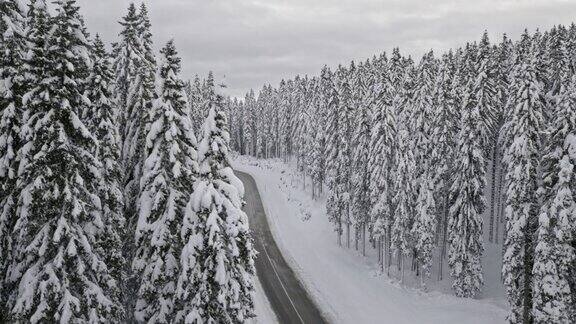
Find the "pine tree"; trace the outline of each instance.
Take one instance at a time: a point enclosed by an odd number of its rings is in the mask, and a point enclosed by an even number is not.
[[[475,93],[478,104],[481,108],[480,110],[482,127],[480,129],[482,138],[480,138],[481,144],[488,153],[497,128],[496,122],[497,114],[497,92],[494,73],[494,63],[493,51],[489,41],[487,32],[485,31],[477,49],[477,54],[475,57],[475,68],[471,71],[476,83],[476,89]]]
[[[244,105],[244,113],[245,139],[245,143],[247,150],[248,155],[256,156],[256,142],[258,134],[257,135],[256,112],[256,100],[254,92],[252,90],[245,96]]]
[[[329,111],[335,109],[337,103],[336,96],[332,79],[332,72],[325,65],[317,82],[316,92],[315,113],[316,117],[314,131],[315,129],[315,135],[312,153],[310,154],[311,166],[311,175],[313,183],[313,196],[315,195],[314,191],[317,186],[316,196],[322,194],[323,190],[323,185],[327,177],[327,173],[328,167],[327,163],[328,151],[328,134],[326,128],[327,116]]]
[[[537,224],[538,204],[536,193],[538,186],[538,171],[542,139],[544,99],[541,84],[538,78],[536,69],[538,57],[536,50],[532,48],[531,39],[526,31],[518,46],[511,87],[511,96],[509,100],[508,117],[505,128],[508,146],[504,158],[507,168],[506,181],[507,185],[506,214],[506,228],[502,271],[511,310],[509,321],[513,323],[522,322],[529,322],[533,320],[531,313],[533,293],[532,289],[533,283],[532,270],[534,258],[534,243]]]
[[[481,99],[484,94],[484,75],[482,63],[476,67],[474,61],[470,60],[465,63],[469,70],[477,69],[477,78],[468,80],[461,110],[460,125],[456,141],[456,149],[454,154],[453,181],[450,191],[450,203],[448,227],[448,257],[453,283],[452,287],[457,296],[470,298],[475,296],[480,292],[483,281],[481,259],[484,250],[482,238],[483,222],[482,215],[486,205],[484,195],[486,184],[486,168],[482,140],[484,132],[482,121],[484,117],[482,111],[487,108]]]
[[[190,107],[189,117],[191,120],[193,129],[196,135],[200,131],[205,114],[206,113],[203,108],[202,95],[202,88],[199,77],[196,75],[193,82],[190,85],[190,89],[187,91],[188,95],[188,99]]]
[[[334,226],[340,245],[344,226],[346,226],[347,232],[347,247],[350,247],[350,211],[349,190],[350,160],[351,156],[348,150],[348,143],[352,139],[348,131],[349,118],[352,102],[352,95],[347,74],[343,67],[340,67],[336,77],[338,84],[330,88],[324,88],[330,92],[326,95],[331,101],[327,107],[327,139],[326,160],[328,197],[326,205],[328,219]]]
[[[128,112],[126,110],[128,106],[131,85],[135,80],[138,73],[138,68],[142,60],[142,49],[139,41],[137,28],[138,18],[135,5],[131,4],[128,9],[128,13],[120,23],[123,28],[120,34],[120,42],[114,45],[115,56],[114,67],[116,79],[114,93],[117,95],[115,99],[118,106],[122,109],[120,114],[121,120],[120,131],[123,142],[126,137]]]
[[[149,113],[151,124],[146,135],[145,160],[141,184],[135,241],[137,248],[136,255],[132,265],[134,273],[139,275],[139,286],[134,316],[137,321],[167,323],[173,320],[175,308],[173,302],[180,266],[178,261],[182,248],[182,243],[179,231],[182,225],[187,200],[191,193],[197,175],[196,142],[186,111],[187,103],[184,91],[184,82],[178,78],[181,68],[174,43],[170,41],[161,51],[163,58],[157,73],[156,98]]]
[[[7,180],[16,178],[15,162],[16,154],[19,148],[19,138],[18,134],[22,121],[20,120],[22,115],[21,99],[25,88],[22,71],[17,68],[22,64],[25,48],[24,40],[25,16],[17,2],[13,0],[0,2],[0,13],[3,18],[0,22],[0,107],[1,114],[0,125],[0,178],[5,186],[11,185],[6,183]],[[2,188],[1,191],[9,191],[9,188]],[[1,197],[5,197],[3,193]]]
[[[533,288],[534,300],[532,306],[532,315],[535,323],[567,323],[576,321],[576,303],[574,282],[576,254],[573,244],[575,238],[574,233],[576,218],[576,202],[574,194],[576,179],[574,167],[576,163],[576,112],[574,108],[576,104],[576,78],[572,77],[568,87],[562,85],[565,81],[560,82],[553,119],[549,123],[550,135],[543,159],[542,167],[544,171],[543,192],[544,203],[540,210],[534,259],[533,276]]]
[[[490,202],[490,211],[489,240],[498,243],[501,237],[500,230],[500,224],[502,220],[503,192],[503,177],[504,175],[502,163],[503,147],[502,143],[503,137],[503,128],[506,105],[509,97],[509,86],[512,61],[511,57],[513,50],[512,42],[504,35],[502,40],[497,49],[497,54],[496,62],[497,66],[495,75],[496,99],[496,106],[494,119],[495,123],[495,129],[492,146],[492,194]]]
[[[294,84],[292,80],[289,80],[283,84],[285,86],[280,85],[279,91],[280,105],[279,104],[280,112],[280,135],[279,133],[281,149],[280,153],[286,163],[292,154],[292,135],[294,126],[293,115],[294,108],[293,95]]]
[[[391,227],[391,250],[395,252],[397,256],[398,265],[402,272],[401,277],[403,281],[404,273],[404,255],[411,253],[413,246],[413,241],[411,235],[411,231],[415,209],[414,186],[414,179],[416,170],[414,153],[410,148],[410,135],[408,125],[408,119],[411,113],[409,103],[412,96],[414,68],[411,59],[407,59],[402,62],[404,67],[402,87],[399,91],[401,95],[396,98],[394,104],[394,110],[397,115],[397,149],[395,153],[395,169],[394,190],[395,194],[393,199],[394,213],[394,220]]]
[[[370,137],[368,169],[370,170],[370,189],[371,209],[370,213],[371,217],[372,235],[377,238],[381,238],[385,233],[389,233],[389,229],[392,219],[392,215],[391,208],[393,195],[391,185],[392,175],[392,166],[394,163],[394,153],[396,145],[395,139],[396,133],[396,119],[392,110],[392,101],[396,95],[391,81],[392,77],[391,72],[385,62],[384,62],[373,89],[374,93],[374,103],[370,112],[372,128]]]
[[[354,85],[355,90],[354,103],[357,116],[356,126],[350,125],[352,136],[349,144],[352,157],[352,161],[350,167],[350,178],[351,212],[354,221],[356,249],[358,249],[358,240],[362,239],[362,249],[364,255],[365,249],[366,229],[369,224],[370,220],[371,198],[370,193],[370,171],[369,166],[370,152],[371,120],[370,112],[373,101],[372,95],[373,91],[376,87],[375,77],[370,65],[364,64],[358,71]],[[348,120],[352,119],[351,114],[352,111],[348,111]]]
[[[122,241],[125,236],[124,228],[125,222],[123,211],[122,175],[119,164],[120,158],[120,136],[116,121],[118,113],[113,101],[112,86],[114,78],[109,57],[100,38],[97,34],[94,42],[92,54],[93,67],[87,83],[87,96],[92,104],[90,108],[93,125],[93,131],[99,144],[96,155],[101,164],[101,182],[99,186],[104,229],[99,238],[99,250],[109,268],[114,279],[119,282],[125,278],[123,271],[126,265],[122,253]],[[114,287],[110,294],[121,295],[120,287]]]
[[[154,68],[156,65],[156,60],[154,52],[152,36],[151,29],[151,23],[149,17],[148,10],[144,2],[140,5],[140,9],[137,18],[138,21],[137,26],[138,35],[140,39],[140,43],[142,47],[143,56],[146,61],[148,66],[152,67],[150,70],[152,75],[151,78],[155,77],[154,76]]]
[[[411,129],[411,147],[416,163],[415,176],[417,180],[416,184],[416,210],[417,214],[411,228],[411,235],[414,239],[415,256],[423,271],[424,277],[429,276],[432,260],[432,253],[435,242],[435,233],[437,221],[436,211],[434,174],[429,160],[432,150],[431,139],[433,130],[432,128],[434,99],[436,66],[433,52],[428,52],[422,59],[419,65],[415,82],[414,95],[412,102]]]
[[[111,275],[111,271],[98,249],[98,238],[104,230],[104,226],[98,189],[101,177],[99,170],[100,164],[94,155],[98,142],[78,116],[89,100],[82,95],[89,64],[87,43],[78,9],[74,0],[55,1],[57,15],[49,20],[43,2],[34,3],[34,24],[29,32],[33,54],[27,58],[32,71],[38,71],[36,87],[24,97],[23,102],[29,113],[23,132],[28,142],[24,146],[22,159],[28,162],[23,166],[18,185],[20,196],[15,233],[15,257],[9,271],[12,278],[19,278],[18,289],[15,293],[8,315],[9,320],[37,322],[51,321],[66,322],[115,322],[121,318],[122,308],[118,297],[108,293],[119,285]],[[52,37],[44,38],[52,25]],[[44,41],[48,42],[42,51],[37,47],[44,45]]]
[[[177,302],[179,306],[175,320],[190,323],[241,323],[254,316],[253,284],[255,252],[253,248],[246,215],[242,210],[243,185],[230,168],[229,151],[229,137],[227,121],[222,111],[222,97],[218,94],[213,101],[203,128],[203,134],[198,150],[201,174],[201,178],[188,204],[181,233],[185,243],[180,260],[182,268],[177,287]]]
[[[393,188],[394,168],[395,164],[394,155],[397,147],[396,138],[397,127],[393,104],[394,100],[398,100],[400,91],[396,91],[396,84],[399,90],[402,85],[402,76],[399,67],[401,63],[401,57],[399,51],[395,48],[389,63],[383,62],[381,68],[375,71],[372,102],[371,107],[371,132],[369,148],[369,164],[368,168],[370,173],[371,235],[377,239],[384,240],[384,247],[387,251],[386,256],[390,265],[390,237],[393,218],[393,201],[394,195]],[[381,256],[381,263],[384,267],[384,260]]]
[[[14,188],[17,178],[18,162],[16,158],[21,145],[20,135],[19,134],[22,122],[23,109],[21,103],[23,94],[27,91],[25,85],[21,66],[23,62],[25,51],[25,13],[17,1],[0,1],[0,15],[2,19],[0,23],[0,206],[3,206],[0,210],[0,314],[8,313],[4,309],[9,287],[4,292],[4,277],[6,273],[6,268],[11,257],[11,232],[15,222],[14,213],[15,202]],[[0,322],[3,322],[3,315],[0,315]]]
[[[456,137],[459,127],[459,123],[456,116],[459,108],[455,106],[454,98],[452,90],[454,80],[456,76],[456,58],[451,51],[444,55],[442,59],[436,81],[436,85],[437,91],[435,100],[437,104],[437,111],[432,122],[433,126],[431,137],[432,149],[430,158],[432,165],[435,165],[433,176],[435,185],[435,199],[437,203],[438,233],[438,241],[440,247],[438,279],[442,281],[444,259],[446,252],[449,199],[449,191],[453,181],[452,170],[454,159]]]

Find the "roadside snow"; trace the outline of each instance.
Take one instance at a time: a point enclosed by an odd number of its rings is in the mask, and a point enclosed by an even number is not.
[[[313,201],[309,192],[309,178],[303,190],[302,176],[294,172],[294,168],[287,165],[278,160],[257,160],[242,156],[235,159],[233,165],[235,169],[251,174],[257,183],[275,240],[284,255],[328,319],[337,323],[505,323],[507,309],[499,274],[500,261],[499,254],[500,248],[495,245],[486,245],[486,257],[483,261],[486,283],[483,296],[479,300],[457,298],[451,295],[449,275],[445,272],[445,280],[438,282],[434,274],[429,281],[429,292],[422,291],[409,281],[403,287],[393,275],[389,278],[378,270],[375,252],[368,247],[368,257],[363,257],[354,249],[339,248],[336,243],[336,237],[325,215],[325,199]]]
[[[254,324],[274,324],[279,323],[273,310],[270,304],[258,279],[255,282],[255,311],[257,317],[251,320],[249,323]]]

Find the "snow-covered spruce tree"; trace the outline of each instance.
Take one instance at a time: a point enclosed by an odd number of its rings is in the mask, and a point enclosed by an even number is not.
[[[502,222],[503,189],[504,175],[502,164],[503,145],[501,145],[502,135],[506,104],[509,97],[509,83],[511,71],[513,47],[512,43],[505,34],[502,40],[496,50],[495,59],[496,63],[495,74],[495,104],[496,106],[494,120],[495,121],[492,148],[492,192],[490,202],[489,240],[499,244],[501,233],[500,226]]]
[[[28,55],[23,56],[19,74],[23,76],[22,85],[22,98],[36,85],[41,78],[47,65],[46,40],[49,29],[47,8],[44,0],[30,2],[27,14],[27,28],[24,36],[28,42]],[[18,203],[19,189],[17,182],[25,165],[28,163],[29,153],[32,146],[32,134],[30,129],[23,124],[32,114],[32,108],[22,105],[21,129],[18,135],[21,142],[15,160],[18,164],[13,182],[3,185],[11,188],[3,192],[10,193],[4,198],[2,212],[2,233],[11,233],[17,220],[15,209]],[[6,269],[2,276],[5,296],[8,300],[8,308],[12,303],[15,297],[17,284],[22,274],[16,267],[17,262],[12,259],[14,248],[9,248],[2,251],[7,259],[3,259]],[[9,244],[16,239],[14,234],[7,236],[3,236],[3,244]]]
[[[25,89],[23,72],[19,67],[22,63],[26,48],[25,41],[25,14],[17,1],[13,0],[0,2],[0,14],[2,18],[0,22],[0,134],[0,179],[2,188],[0,188],[0,200],[5,197],[5,192],[10,192],[11,182],[16,176],[15,164],[16,154],[20,146],[19,133],[21,124],[22,110],[21,102],[23,93]]]
[[[371,127],[371,107],[374,102],[373,93],[377,93],[376,88],[375,77],[371,65],[365,64],[360,67],[355,79],[354,86],[355,90],[354,99],[354,106],[357,116],[355,126],[350,125],[352,137],[349,144],[352,155],[352,161],[350,167],[350,177],[351,213],[354,221],[356,250],[358,247],[358,241],[362,239],[362,253],[365,254],[366,230],[369,225],[370,219],[371,200],[370,193],[370,172],[369,167],[370,149]],[[349,109],[348,114],[348,119],[352,119],[351,112]]]
[[[414,239],[415,257],[423,272],[422,280],[429,275],[432,262],[432,254],[435,243],[435,233],[437,224],[435,196],[434,198],[435,187],[433,167],[429,158],[432,152],[431,138],[433,131],[433,111],[435,95],[436,63],[432,52],[428,52],[422,59],[418,68],[415,81],[414,96],[412,102],[412,114],[410,118],[411,148],[416,162],[415,177],[418,181],[414,184],[416,191],[416,214],[411,230],[411,234]]]
[[[310,166],[310,175],[312,182],[312,198],[314,199],[321,194],[322,183],[325,181],[325,168],[326,158],[325,154],[326,150],[326,144],[325,129],[323,124],[324,120],[324,112],[321,101],[320,88],[320,79],[314,79],[313,96],[311,103],[313,115],[315,118],[310,117],[310,127],[312,139],[310,143],[310,148],[307,159]]]
[[[485,31],[481,40],[477,48],[477,55],[475,55],[475,67],[472,74],[475,79],[476,87],[475,95],[479,105],[481,108],[480,112],[481,116],[481,128],[480,128],[482,145],[487,152],[491,151],[490,147],[492,144],[497,125],[496,126],[497,104],[497,91],[495,82],[494,61],[493,49],[489,42],[488,33]]]
[[[352,100],[352,94],[347,78],[346,72],[343,67],[340,67],[336,76],[336,85],[324,88],[330,93],[324,95],[331,99],[326,115],[326,132],[327,136],[326,157],[327,182],[328,196],[326,206],[326,212],[329,220],[333,225],[338,237],[338,244],[342,244],[341,239],[345,225],[347,229],[347,247],[350,247],[350,229],[349,196],[348,192],[349,188],[349,159],[351,156],[347,154],[347,143],[352,138],[346,137],[343,116],[345,111],[351,110]]]
[[[140,52],[141,57],[137,58],[135,62],[137,66],[135,79],[130,85],[128,93],[128,98],[125,111],[126,115],[126,129],[122,152],[123,152],[124,167],[127,173],[125,181],[126,191],[126,202],[133,204],[130,194],[137,195],[137,189],[142,170],[143,156],[143,149],[147,130],[146,127],[149,120],[147,113],[151,108],[154,95],[156,64],[154,54],[152,48],[152,42],[150,29],[151,25],[147,13],[146,8],[143,3],[137,17],[135,28],[137,40],[136,47]],[[136,50],[134,54],[139,54]]]
[[[152,104],[154,88],[155,63],[151,47],[150,25],[147,15],[147,9],[143,6],[138,14],[135,7],[132,3],[128,8],[128,13],[121,23],[123,29],[120,34],[119,53],[115,63],[117,79],[116,83],[119,109],[122,116],[121,134],[122,138],[122,167],[124,171],[124,177],[123,181],[125,201],[125,215],[130,232],[134,230],[136,219],[137,199],[139,192],[143,160],[143,148],[145,144],[146,125],[148,118],[147,114]],[[128,251],[130,251],[131,242],[127,241]]]
[[[96,155],[101,164],[101,182],[99,188],[99,195],[101,200],[104,229],[99,238],[98,250],[101,254],[110,270],[113,277],[117,282],[124,280],[124,271],[126,263],[122,255],[122,241],[125,236],[125,222],[123,211],[122,175],[119,164],[120,156],[120,137],[117,125],[117,111],[112,92],[112,83],[114,79],[109,56],[100,38],[97,34],[93,45],[92,56],[93,66],[87,84],[87,97],[92,103],[90,110],[93,132],[99,144]],[[119,287],[112,287],[110,294],[120,295]]]
[[[576,169],[576,109],[576,78],[573,76],[567,87],[561,85],[566,81],[561,81],[553,114],[553,118],[549,123],[550,136],[545,149],[542,166],[544,174],[543,195],[544,201],[539,217],[533,269],[533,295],[532,314],[535,323],[573,323],[576,319],[576,302],[574,281],[576,256],[574,244],[576,223]]]
[[[128,105],[130,87],[135,80],[138,72],[138,68],[142,60],[142,48],[139,42],[137,27],[138,19],[136,8],[134,4],[130,4],[127,14],[120,23],[122,30],[120,33],[120,41],[116,43],[114,49],[115,53],[114,70],[116,78],[114,92],[116,96],[116,103],[121,109],[120,114],[121,120],[120,127],[120,131],[123,141],[126,136],[126,120],[127,116],[126,108]]]
[[[337,104],[337,94],[335,90],[333,79],[333,74],[327,66],[324,66],[318,81],[318,85],[316,91],[317,97],[316,110],[315,114],[316,118],[315,140],[313,158],[313,180],[318,190],[317,193],[322,195],[323,189],[323,185],[327,178],[328,166],[328,143],[329,135],[327,129],[328,114],[330,110],[336,110]]]
[[[497,60],[494,49],[490,44],[487,31],[485,31],[477,48],[477,53],[475,56],[475,67],[472,74],[476,82],[475,98],[481,108],[480,111],[481,117],[479,121],[481,124],[480,131],[482,136],[478,139],[482,142],[481,144],[486,153],[486,157],[491,156],[492,161],[491,165],[492,185],[489,190],[490,194],[490,202],[489,235],[488,240],[493,243],[494,237],[494,224],[495,220],[494,209],[494,200],[496,196],[495,177],[498,164],[498,148],[495,141],[501,125],[499,115],[501,108],[498,101],[495,68],[495,64]]]
[[[505,126],[507,148],[503,159],[507,166],[506,181],[507,187],[506,210],[506,228],[502,271],[511,310],[509,321],[513,323],[523,322],[527,323],[532,321],[533,278],[532,271],[534,260],[535,237],[538,219],[538,207],[537,191],[539,179],[538,171],[540,156],[542,148],[543,113],[544,103],[542,87],[537,77],[536,67],[538,58],[537,52],[532,46],[530,37],[525,30],[517,47],[512,80],[508,111],[508,119]]]
[[[455,56],[451,51],[447,54],[443,55],[436,81],[436,90],[435,99],[437,107],[434,117],[431,137],[432,149],[430,158],[432,165],[435,165],[434,173],[435,193],[434,193],[437,204],[438,230],[438,242],[440,246],[438,279],[442,281],[443,271],[443,263],[446,250],[449,200],[449,190],[453,181],[452,170],[456,134],[458,133],[459,123],[456,116],[459,108],[455,106],[452,89],[456,71]]]
[[[192,123],[192,127],[195,133],[198,134],[201,128],[203,120],[205,117],[206,113],[203,108],[202,95],[202,88],[200,80],[198,76],[196,75],[193,82],[190,83],[190,87],[189,92],[187,91],[190,108],[189,113],[189,117]]]
[[[31,31],[32,47],[43,45],[44,40],[37,39],[48,35],[46,31],[50,28],[41,69],[36,85],[24,98],[23,102],[29,111],[23,133],[30,142],[26,143],[22,159],[29,161],[22,168],[18,185],[20,194],[15,231],[15,257],[10,269],[11,278],[19,278],[16,292],[8,314],[9,321],[52,322],[116,322],[121,320],[122,307],[117,296],[108,293],[118,285],[111,275],[111,271],[98,249],[98,237],[105,230],[98,191],[101,176],[100,165],[95,156],[97,141],[77,115],[89,101],[82,95],[86,77],[83,73],[90,66],[88,50],[77,5],[74,0],[55,1],[56,16],[48,21],[40,16],[46,16],[46,9],[38,9]],[[38,61],[32,61],[31,65],[38,66]],[[40,59],[31,55],[30,60]]]
[[[393,219],[393,210],[392,203],[394,195],[392,181],[394,174],[394,157],[396,146],[396,117],[393,110],[393,102],[399,93],[394,85],[397,85],[399,90],[402,85],[402,75],[399,69],[401,58],[399,51],[395,48],[388,64],[384,62],[379,70],[374,71],[373,99],[370,109],[371,121],[371,133],[369,147],[369,161],[368,167],[370,174],[370,194],[371,208],[370,212],[371,222],[371,234],[373,238],[384,240],[383,246],[387,251],[386,257],[390,262],[390,236]],[[383,257],[381,262],[384,267]]]
[[[245,137],[246,153],[249,155],[256,156],[256,140],[258,135],[257,132],[256,105],[256,97],[252,89],[245,97],[244,102],[244,113]]]
[[[183,81],[178,78],[181,68],[174,43],[170,41],[161,51],[162,61],[159,66],[156,78],[156,98],[149,113],[151,124],[147,128],[144,165],[140,187],[140,195],[138,199],[138,220],[135,236],[136,254],[132,265],[134,273],[138,275],[138,289],[134,317],[138,322],[168,323],[172,321],[175,313],[174,300],[180,265],[178,261],[183,246],[180,234],[187,200],[191,193],[197,177],[198,169],[196,158],[196,141],[186,112],[187,104]]]
[[[154,68],[156,64],[156,60],[154,52],[152,36],[151,29],[151,24],[147,8],[144,2],[140,6],[140,8],[137,19],[138,19],[137,29],[140,42],[142,49],[143,56],[146,61],[148,65],[152,67],[150,70],[154,75]]]
[[[413,65],[411,59],[405,59],[403,63],[405,69],[404,72],[402,87],[399,91],[401,93],[394,102],[394,110],[397,115],[397,132],[396,136],[397,148],[395,153],[394,188],[395,195],[393,199],[394,213],[394,218],[391,229],[391,250],[396,253],[398,265],[401,271],[401,275],[402,281],[404,276],[404,256],[412,253],[413,241],[411,237],[411,229],[414,221],[415,203],[414,193],[415,189],[414,181],[416,169],[415,162],[415,158],[413,152],[410,148],[410,135],[408,125],[408,119],[411,114],[409,102],[411,101],[412,92]]]
[[[260,91],[258,97],[256,108],[256,113],[258,117],[256,120],[256,128],[258,129],[256,141],[256,156],[260,158],[266,158],[266,150],[267,140],[266,131],[268,122],[265,118],[267,111],[268,102],[269,98],[269,91],[268,87],[263,87]],[[232,121],[229,122],[232,124]]]
[[[6,294],[3,289],[7,263],[10,258],[11,240],[11,232],[15,221],[14,214],[15,199],[13,190],[16,182],[18,166],[16,157],[21,144],[19,132],[21,127],[23,111],[22,104],[22,96],[26,91],[22,67],[25,51],[24,33],[25,29],[25,9],[20,7],[18,1],[10,0],[0,2],[0,57],[0,207],[0,314],[6,314],[4,307]],[[0,322],[3,322],[3,315],[0,315]]]
[[[128,262],[133,261],[135,250],[134,241],[137,224],[140,192],[142,188],[141,180],[144,165],[146,140],[150,118],[149,114],[152,109],[152,102],[154,98],[154,91],[156,63],[152,49],[150,30],[150,24],[145,6],[141,6],[138,14],[134,6],[130,5],[127,16],[123,19],[119,54],[116,61],[117,83],[123,86],[118,93],[122,99],[125,92],[125,101],[119,101],[119,109],[122,116],[121,134],[122,138],[121,159],[123,173],[124,212],[126,223],[127,236],[124,242],[124,255]],[[136,275],[132,275],[130,272],[125,284],[126,296],[134,296],[138,287]],[[135,300],[131,299],[126,301],[130,309],[134,308],[132,304]]]
[[[294,125],[293,111],[295,110],[293,97],[294,85],[294,81],[290,80],[286,82],[284,87],[281,86],[279,90],[280,102],[280,131],[281,155],[286,163],[292,154],[292,136]]]
[[[305,151],[308,134],[306,129],[307,123],[306,124],[307,107],[307,88],[308,78],[306,77],[302,78],[298,75],[294,82],[295,92],[294,96],[295,108],[293,121],[294,123],[292,139],[293,147],[293,154],[295,155],[296,159],[297,170],[303,173],[304,187],[306,178],[305,173],[306,168],[305,159]],[[258,116],[262,116],[261,112]]]
[[[230,168],[229,153],[229,137],[227,121],[221,109],[222,98],[219,94],[212,103],[203,128],[203,132],[198,151],[200,164],[201,178],[188,204],[181,233],[185,243],[180,260],[181,270],[177,288],[177,308],[176,320],[188,323],[241,323],[254,316],[253,286],[255,249],[253,249],[247,215],[241,210],[244,191],[243,185]]]
[[[453,280],[452,287],[458,297],[475,297],[480,291],[483,283],[481,259],[484,250],[482,238],[483,230],[483,223],[482,214],[485,208],[484,190],[486,185],[486,169],[482,137],[484,133],[482,120],[483,116],[482,110],[487,108],[480,99],[485,89],[482,63],[476,67],[474,60],[468,60],[465,68],[471,70],[477,69],[477,79],[469,79],[465,90],[454,156],[452,183],[450,190],[450,204],[448,226],[448,260]]]

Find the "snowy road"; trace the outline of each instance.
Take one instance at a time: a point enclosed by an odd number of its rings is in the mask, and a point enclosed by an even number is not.
[[[245,197],[246,203],[245,210],[250,219],[250,225],[254,234],[255,248],[259,253],[256,264],[258,276],[270,303],[280,322],[285,323],[321,324],[326,322],[317,308],[282,256],[271,234],[262,203],[255,181],[250,175],[236,171],[236,175],[241,179],[245,187]]]

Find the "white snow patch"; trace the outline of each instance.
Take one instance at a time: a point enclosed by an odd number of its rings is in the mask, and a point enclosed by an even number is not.
[[[249,323],[254,324],[259,324],[257,323],[266,324],[275,324],[279,322],[264,292],[264,290],[261,284],[257,278],[255,278],[254,283],[255,292],[254,296],[255,310],[256,318],[250,320]]]

